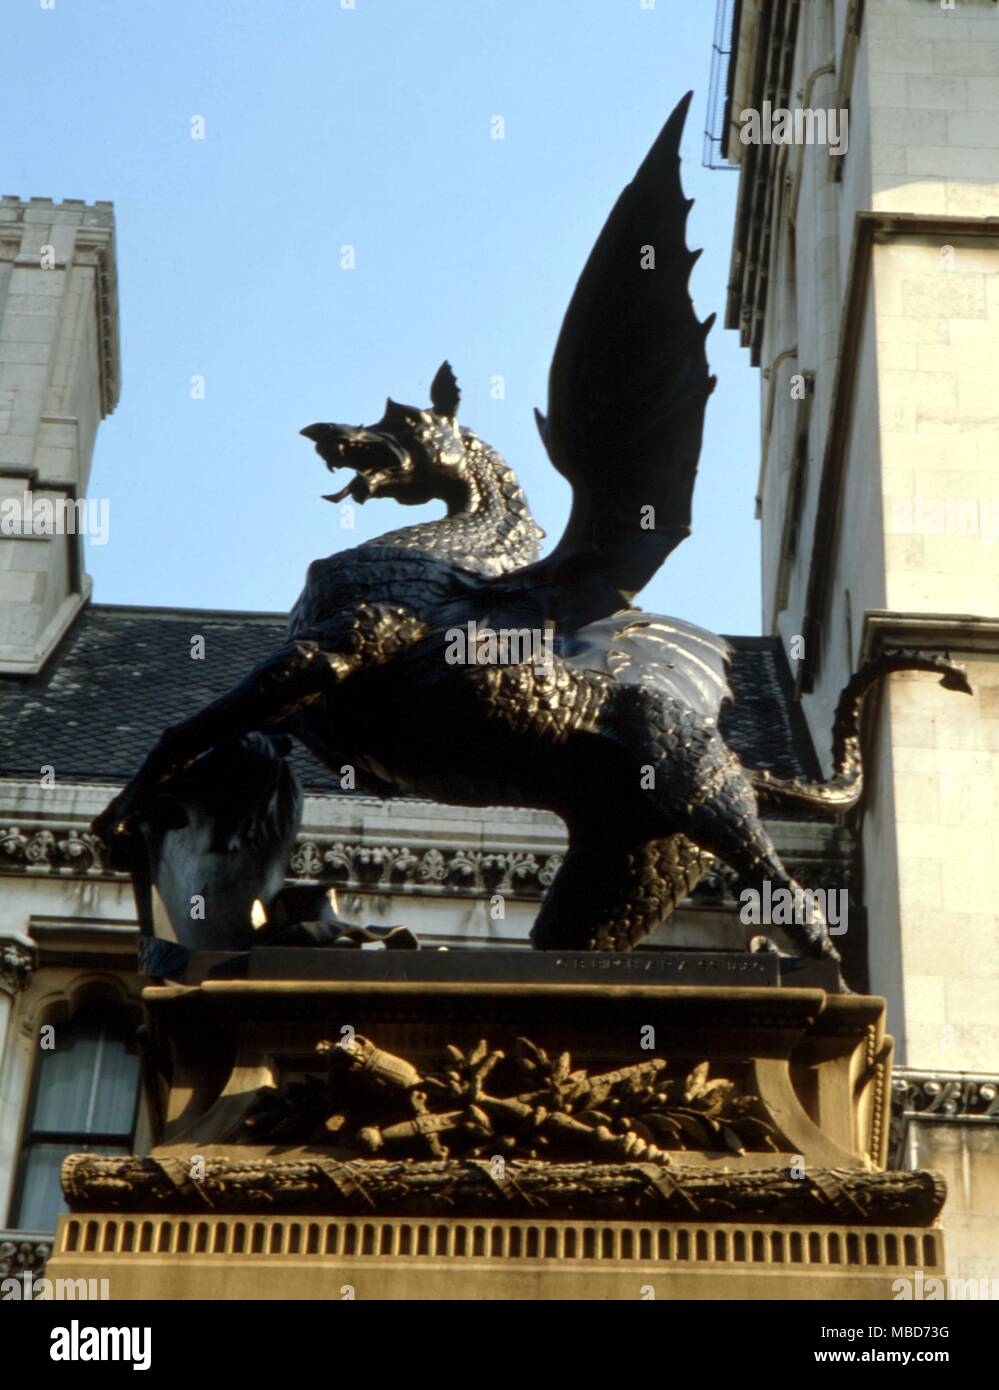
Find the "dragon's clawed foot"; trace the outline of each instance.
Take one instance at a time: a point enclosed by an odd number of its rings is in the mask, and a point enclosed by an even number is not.
[[[183,763],[179,757],[178,736],[174,728],[167,728],[135,776],[92,822],[91,830],[110,848],[116,840],[128,839],[135,834],[138,820],[173,777],[181,770]]]

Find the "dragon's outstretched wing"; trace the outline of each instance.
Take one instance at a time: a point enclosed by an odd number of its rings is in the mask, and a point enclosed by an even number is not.
[[[579,628],[562,638],[559,652],[570,665],[610,675],[618,684],[646,686],[706,718],[716,718],[723,703],[733,697],[726,676],[733,652],[726,639],[682,620],[644,612],[622,611]]]
[[[537,419],[550,459],[573,486],[573,505],[567,529],[553,553],[519,575],[550,591],[553,614],[563,627],[574,627],[607,615],[641,589],[690,530],[691,502],[706,401],[715,383],[708,371],[704,342],[714,316],[702,324],[696,318],[686,284],[697,255],[686,248],[685,223],[692,201],[684,199],[679,176],[679,144],[691,93],[679,102],[634,178],[619,197],[582,272],[563,323],[550,371],[548,414]]]

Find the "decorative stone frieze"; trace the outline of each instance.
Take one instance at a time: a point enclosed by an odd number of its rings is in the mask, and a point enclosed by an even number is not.
[[[999,1126],[999,1075],[899,1069],[894,1072],[892,1087],[892,1114],[890,1130],[890,1150],[893,1162],[900,1166],[903,1162],[908,1124],[913,1121]]]
[[[433,847],[415,850],[406,844],[383,845],[306,839],[301,840],[290,858],[289,875],[297,879],[323,879],[347,887],[394,891],[401,888],[460,891],[476,894],[501,893],[537,897],[548,888],[563,860],[558,854],[535,854],[529,849],[504,850]]]
[[[45,1265],[52,1252],[52,1237],[46,1234],[16,1231],[0,1231],[0,1279],[22,1276],[30,1272],[37,1280],[44,1274]]]
[[[304,834],[289,859],[288,878],[301,881],[326,881],[346,889],[387,892],[426,892],[476,896],[496,893],[527,898],[541,897],[553,881],[564,857],[549,847],[453,844],[429,845],[407,840],[396,842]],[[81,823],[0,824],[0,874],[47,874],[125,881],[128,875],[112,870],[106,863],[103,843]],[[792,846],[782,852],[787,863],[804,887],[849,888],[853,878],[848,857],[795,853]],[[739,883],[736,873],[717,860],[703,876],[692,894],[692,902],[730,906],[738,901]]]
[[[898,1069],[893,1076],[893,1101],[895,1113],[957,1120],[992,1120],[999,1126],[999,1075],[980,1075]]]
[[[121,878],[128,876],[121,874],[114,874],[105,866],[101,841],[88,830],[73,826],[55,826],[51,828],[30,828],[23,830],[17,825],[0,828],[0,867],[3,871],[35,869],[95,873]]]

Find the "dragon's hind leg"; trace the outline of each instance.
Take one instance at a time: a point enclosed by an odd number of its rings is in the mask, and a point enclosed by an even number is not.
[[[794,910],[789,921],[778,924],[806,956],[831,959],[839,966],[841,958],[829,935],[827,924],[815,895],[805,891],[787,871],[759,816],[752,787],[745,770],[726,749],[719,775],[709,780],[710,792],[687,807],[685,830],[700,846],[728,864],[739,876],[744,886],[755,890],[765,897],[765,884],[769,881],[771,894],[782,888],[790,892]]]
[[[665,838],[610,842],[606,830],[571,833],[567,856],[545,897],[531,934],[536,949],[628,951],[666,919],[691,891],[712,860],[680,833]]]

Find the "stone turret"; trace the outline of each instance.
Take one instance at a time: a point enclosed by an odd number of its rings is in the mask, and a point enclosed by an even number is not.
[[[0,673],[31,675],[41,669],[88,596],[91,583],[84,570],[83,529],[99,542],[107,537],[108,509],[94,502],[83,512],[97,427],[117,404],[120,382],[114,217],[111,203],[7,197],[0,200],[0,533]]]

